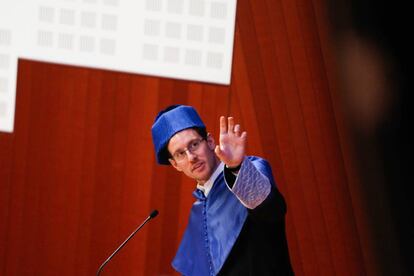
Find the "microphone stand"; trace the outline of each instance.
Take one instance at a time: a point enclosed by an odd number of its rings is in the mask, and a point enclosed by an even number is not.
[[[158,211],[157,210],[153,210],[150,214],[140,226],[133,232],[130,235],[117,249],[113,252],[99,268],[96,274],[96,276],[99,276],[104,267],[112,258],[119,250],[123,248],[126,243],[140,230],[147,222],[158,215]]]

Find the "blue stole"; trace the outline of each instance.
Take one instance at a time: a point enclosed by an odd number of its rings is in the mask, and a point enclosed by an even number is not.
[[[225,183],[223,172],[217,177],[207,199],[204,195],[203,192],[197,189],[193,194],[197,200],[192,207],[187,227],[176,255],[171,265],[183,275],[190,276],[195,275],[199,276],[210,275],[215,275],[219,272],[223,265],[241,231],[247,216],[247,210],[230,190]]]

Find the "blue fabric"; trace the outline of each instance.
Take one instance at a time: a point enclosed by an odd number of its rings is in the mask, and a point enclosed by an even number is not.
[[[194,276],[215,275],[219,272],[239,235],[247,217],[247,210],[239,201],[226,185],[222,172],[217,178],[207,198],[204,195],[200,190],[196,190],[193,194],[197,199],[192,208],[188,225],[176,255],[172,263],[173,267],[182,274],[188,276]]]
[[[169,107],[162,111],[158,114],[152,127],[152,134],[153,142],[155,149],[158,164],[168,165],[170,164],[168,160],[168,154],[165,149],[171,137],[178,132],[186,129],[195,127],[202,128],[206,128],[200,117],[194,108],[190,106],[180,105],[175,105]]]

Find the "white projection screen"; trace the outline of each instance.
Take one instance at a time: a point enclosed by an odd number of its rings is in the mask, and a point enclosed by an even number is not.
[[[13,132],[17,63],[19,57],[27,59],[124,72],[228,85],[230,81],[234,35],[236,8],[236,0],[20,0],[0,0],[0,131]]]

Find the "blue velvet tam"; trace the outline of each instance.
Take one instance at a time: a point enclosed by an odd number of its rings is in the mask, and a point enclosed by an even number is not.
[[[170,156],[169,155],[167,148],[168,143],[172,136],[173,136],[178,132],[186,129],[195,127],[198,128],[206,128],[200,117],[194,108],[190,106],[180,105],[174,105],[168,107],[160,112],[157,116],[151,130],[152,132],[152,137],[158,163],[164,165],[170,165],[168,160]]]

